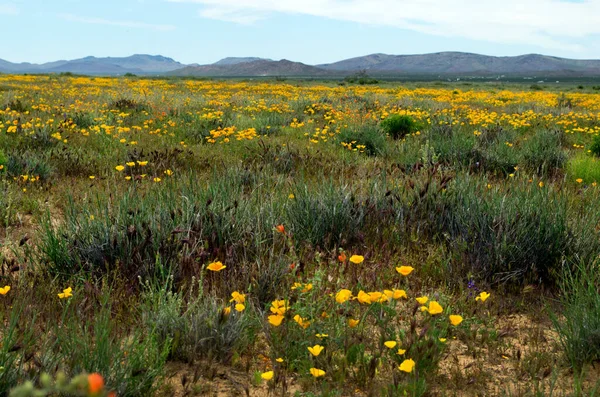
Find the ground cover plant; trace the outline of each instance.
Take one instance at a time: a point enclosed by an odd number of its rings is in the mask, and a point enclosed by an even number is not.
[[[598,154],[600,130],[600,94],[567,87],[540,90],[525,85],[418,83],[341,84],[337,82],[210,80],[1,75],[0,110],[0,317],[0,396],[295,395],[299,396],[594,395],[598,390],[600,343],[598,258],[600,254],[600,172]]]

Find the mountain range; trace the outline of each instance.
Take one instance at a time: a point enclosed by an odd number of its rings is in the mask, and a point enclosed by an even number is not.
[[[434,76],[495,76],[499,75],[516,76],[567,76],[600,77],[600,60],[576,60],[536,54],[500,57],[458,52],[441,52],[437,53],[416,55],[399,55],[373,54],[339,61],[334,63],[315,65],[309,65],[288,60],[275,60],[252,57],[229,57],[212,64],[202,65],[185,65],[170,58],[157,55],[138,54],[127,57],[88,57],[72,60],[63,60],[41,64],[23,63],[13,63],[0,59],[0,73],[59,73],[66,72],[91,75],[122,75],[128,73],[140,75],[158,75],[220,77],[296,76],[301,77],[337,77],[351,75],[363,71],[373,76],[429,75]]]

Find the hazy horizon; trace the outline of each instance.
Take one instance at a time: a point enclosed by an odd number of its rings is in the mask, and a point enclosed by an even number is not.
[[[600,27],[595,16],[600,15],[600,0],[567,1],[539,0],[532,4],[523,4],[517,0],[506,0],[501,7],[490,1],[461,0],[450,3],[439,0],[310,0],[130,0],[123,1],[108,0],[101,3],[78,0],[51,2],[40,0],[0,0],[0,13],[6,38],[0,58],[15,63],[25,62],[40,63],[89,57],[124,57],[136,54],[164,55],[185,64],[209,64],[226,57],[255,57],[292,60],[314,65],[377,53],[404,55],[454,51],[496,56],[513,56],[533,53],[575,59],[600,59]]]

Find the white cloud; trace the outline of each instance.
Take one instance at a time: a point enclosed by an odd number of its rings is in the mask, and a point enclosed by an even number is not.
[[[6,3],[0,3],[0,15],[15,15],[19,14],[19,10],[14,4]]]
[[[148,29],[160,31],[167,31],[174,30],[176,27],[172,25],[148,24],[143,22],[123,20],[110,20],[101,18],[89,17],[84,17],[71,14],[59,14],[58,16],[63,19],[68,21],[84,23],[89,24],[94,24],[134,28]]]
[[[577,43],[579,39],[592,35],[600,35],[600,0],[566,1],[548,0],[452,0],[248,0],[165,0],[174,3],[195,3],[203,6],[199,13],[203,17],[239,23],[252,23],[278,13],[314,16],[373,25],[396,27],[439,36],[466,38],[501,43],[538,45],[546,48],[573,51],[583,51],[582,46]]]

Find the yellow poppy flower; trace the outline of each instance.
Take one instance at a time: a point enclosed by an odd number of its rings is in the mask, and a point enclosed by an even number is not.
[[[224,317],[225,316],[229,316],[231,312],[231,307],[225,307],[223,310]]]
[[[311,375],[316,378],[321,377],[325,375],[325,371],[324,371],[320,369],[315,368],[311,368],[310,371]]]
[[[124,166],[120,165],[119,165],[115,167],[116,170],[120,172],[124,170],[125,168]]]
[[[272,379],[274,375],[274,372],[272,371],[269,371],[262,373],[261,376],[262,379],[267,380],[267,381]]]
[[[245,310],[245,305],[240,303],[236,304],[235,307],[236,311],[241,312]]]
[[[350,328],[354,328],[359,324],[360,320],[353,319],[349,319],[348,322],[348,324]]]
[[[270,310],[272,313],[282,315],[286,313],[287,307],[285,300],[276,300],[272,302]]]
[[[463,317],[459,315],[450,315],[449,318],[450,321],[453,326],[457,326],[463,321]]]
[[[5,286],[1,288],[0,289],[0,295],[5,295],[10,291],[11,287],[7,285],[8,286]]]
[[[417,297],[416,299],[418,303],[423,305],[423,304],[427,303],[428,299],[428,297],[424,296],[420,297]]]
[[[350,299],[352,295],[352,293],[350,290],[346,289],[342,289],[336,293],[335,299],[339,304],[343,304],[344,303]]]
[[[442,307],[439,303],[435,301],[431,301],[429,304],[428,310],[427,311],[432,315],[440,314],[443,312],[443,308]]]
[[[207,268],[209,270],[214,272],[218,272],[226,268],[220,261],[216,261],[218,262],[213,262],[208,265]]]
[[[377,302],[380,300],[383,294],[380,292],[369,292],[368,294],[370,302],[372,303]]]
[[[72,296],[72,288],[70,287],[67,288],[63,290],[63,292],[58,294],[58,296],[61,300],[62,299],[68,298]]]
[[[399,367],[399,370],[405,372],[409,373],[413,372],[415,365],[415,364],[414,360],[410,359],[407,359],[403,361]]]
[[[276,327],[280,326],[284,318],[284,316],[282,315],[276,314],[278,315],[269,315],[268,318],[268,322],[272,325]]]
[[[369,294],[361,290],[358,294],[357,296],[357,300],[362,304],[371,304],[371,298]]]
[[[296,323],[305,329],[310,325],[310,321],[308,321],[305,319],[304,319],[299,315],[295,315],[293,318]]]
[[[349,260],[353,263],[356,264],[360,264],[364,261],[364,257],[360,255],[352,255]]]
[[[482,292],[476,297],[476,301],[479,301],[484,302],[488,299],[491,294],[486,292]]]
[[[388,341],[384,342],[384,344],[387,348],[392,349],[396,347],[397,343],[396,341]]]
[[[401,267],[396,267],[396,271],[402,275],[404,276],[408,276],[414,269],[413,267],[409,266],[399,266]]]
[[[398,349],[397,353],[396,354],[400,355],[404,355],[406,351],[405,349]]]
[[[316,345],[312,347],[308,346],[310,347],[307,348],[312,355],[316,357],[317,355],[318,357],[324,348],[324,347],[320,345]]]
[[[237,303],[245,303],[245,294],[241,293],[237,291],[235,291],[231,293],[232,299],[228,302],[232,302],[234,301]]]

